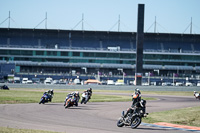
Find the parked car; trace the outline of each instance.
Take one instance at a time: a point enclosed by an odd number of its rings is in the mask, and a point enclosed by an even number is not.
[[[124,80],[122,80],[118,79],[115,84],[116,85],[124,85]]]
[[[185,85],[181,82],[176,82],[175,86],[176,85],[177,86],[181,86]]]
[[[32,80],[27,80],[27,84],[32,84],[33,83]]]
[[[185,86],[192,86],[194,85],[190,82],[186,82]]]
[[[27,84],[28,78],[23,78],[22,81],[23,84]]]
[[[107,80],[107,85],[115,85],[114,81],[112,80]]]
[[[198,81],[197,86],[200,86],[200,81]]]
[[[162,86],[171,86],[173,84],[170,82],[164,82],[163,81]]]
[[[44,84],[52,84],[53,80],[52,78],[46,78],[44,82]]]

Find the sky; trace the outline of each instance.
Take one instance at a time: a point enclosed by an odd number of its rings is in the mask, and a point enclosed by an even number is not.
[[[200,34],[200,16],[199,14],[200,10],[199,6],[200,4],[200,0],[0,0],[0,28],[7,28],[9,24],[9,10],[10,12],[10,28],[28,28],[45,29],[47,25],[47,29],[79,30],[100,31],[109,31],[132,32],[137,32],[137,18],[138,4],[145,4],[145,13],[144,28],[144,32],[154,32],[155,30],[159,33],[181,33],[190,34],[191,23],[192,21],[192,34]],[[156,29],[155,26],[155,19],[156,21]],[[120,24],[118,23],[120,19]],[[47,13],[47,20],[46,18]]]

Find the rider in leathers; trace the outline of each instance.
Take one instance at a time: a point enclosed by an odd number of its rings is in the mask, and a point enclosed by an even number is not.
[[[69,98],[73,98],[75,101],[74,105],[77,106],[78,106],[78,102],[80,98],[79,93],[78,91],[74,91],[76,92],[69,93],[66,98],[64,103],[64,107],[66,104],[66,102]]]
[[[46,94],[47,95],[47,99],[45,99],[51,102],[54,94],[54,90],[52,89],[46,91],[42,94]]]
[[[131,107],[132,108],[128,108],[126,113],[125,113],[124,117],[126,117],[128,113],[133,113],[133,112],[135,108],[140,106],[141,97],[141,93],[139,89],[137,87],[135,90],[135,93],[132,94],[132,102],[133,100]]]
[[[88,92],[88,96],[89,96],[88,100],[91,99],[92,93],[92,88],[90,88],[86,91]]]

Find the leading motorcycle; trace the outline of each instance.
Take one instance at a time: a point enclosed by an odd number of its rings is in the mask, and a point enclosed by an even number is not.
[[[130,111],[128,111],[125,116],[124,111],[122,111],[122,115],[121,116],[117,122],[117,126],[120,127],[127,126],[131,126],[132,129],[136,128],[141,124],[142,120],[142,118],[147,116],[149,114],[145,111],[146,109],[146,101],[142,99],[139,104],[140,104],[139,106],[132,108],[128,108],[132,110]]]
[[[42,97],[41,98],[40,102],[38,103],[41,104],[41,103],[44,104],[50,102],[51,102],[51,101],[53,97],[53,95],[45,93],[44,93]]]

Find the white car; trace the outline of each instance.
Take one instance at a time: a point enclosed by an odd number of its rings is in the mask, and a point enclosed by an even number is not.
[[[197,86],[200,86],[200,82],[199,83],[198,81]]]
[[[22,81],[23,84],[27,84],[28,78],[23,78]]]
[[[32,80],[27,80],[27,84],[32,84],[33,83]]]
[[[186,82],[185,86],[192,86],[194,85],[190,82]]]
[[[164,82],[163,81],[162,86],[171,86],[173,84],[169,82]]]
[[[115,85],[114,81],[112,80],[107,80],[107,85]]]
[[[183,86],[183,83],[181,82],[176,82],[176,84],[174,85],[179,86]]]

